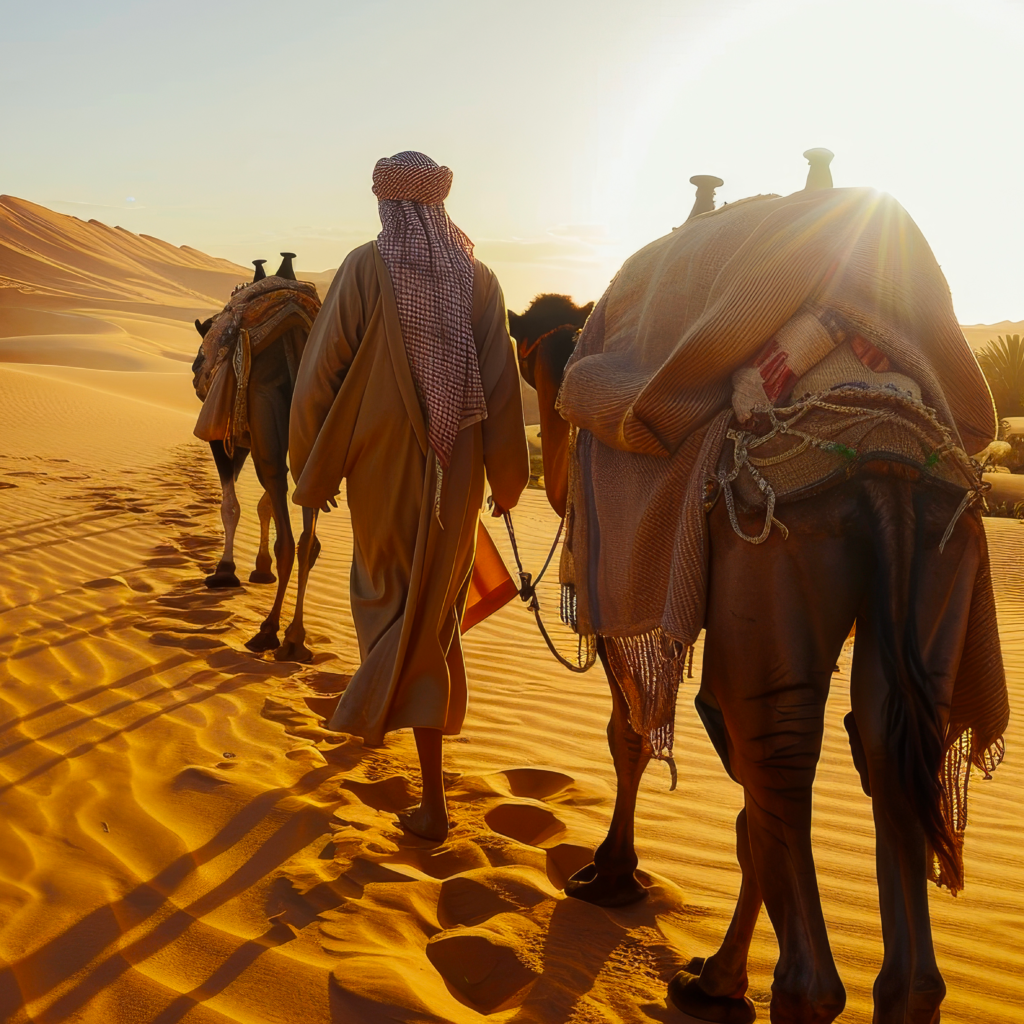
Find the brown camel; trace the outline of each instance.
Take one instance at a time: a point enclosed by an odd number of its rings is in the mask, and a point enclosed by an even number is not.
[[[784,505],[784,525],[755,546],[739,536],[735,526],[756,536],[765,514],[738,507],[734,524],[720,495],[707,513],[708,579],[703,670],[696,706],[729,775],[744,788],[745,804],[736,821],[737,855],[743,877],[734,916],[719,951],[705,960],[695,960],[669,984],[670,1002],[696,1020],[748,1024],[757,1016],[747,990],[746,955],[763,901],[781,946],[772,989],[771,1020],[777,1024],[828,1024],[842,1012],[846,996],[830,951],[810,847],[811,788],[821,747],[825,703],[839,650],[857,622],[848,728],[853,758],[873,807],[884,959],[875,987],[875,1024],[937,1024],[945,989],[932,946],[927,896],[931,851],[948,852],[951,837],[942,820],[939,773],[955,678],[963,660],[973,668],[984,655],[965,638],[971,602],[988,593],[986,540],[979,513],[959,507],[962,497],[889,460],[860,463],[841,484]],[[639,781],[650,759],[649,747],[630,722],[629,680],[615,675],[606,639],[597,637],[598,652],[608,677],[613,706],[607,734],[618,780],[611,828],[589,864],[567,883],[566,894],[598,905],[620,906],[646,897],[635,872],[634,817]],[[543,445],[567,445],[554,402],[566,365],[552,345],[549,385],[540,404]],[[565,479],[554,509],[564,515]],[[565,464],[565,450],[551,455],[551,463]]]
[[[222,519],[225,529],[225,550],[214,574],[205,580],[210,588],[239,586],[233,558],[233,541],[240,514],[234,484],[251,450],[253,464],[264,493],[258,505],[261,528],[260,547],[250,582],[274,583],[269,552],[269,522],[273,519],[276,537],[274,549],[278,584],[274,604],[258,633],[245,644],[252,651],[265,651],[279,648],[278,633],[284,597],[297,552],[289,516],[287,454],[289,413],[297,363],[312,324],[307,311],[291,308],[277,309],[268,330],[253,351],[246,392],[247,423],[251,446],[233,445],[227,438],[210,440],[222,487]],[[261,291],[278,279],[284,288],[296,279],[292,265],[293,253],[282,253],[282,263],[275,276],[269,279],[261,267],[265,260],[254,260],[256,268],[252,284],[265,281]],[[196,329],[205,340],[216,317],[201,323],[197,320]],[[204,364],[204,351],[202,347],[192,368],[198,379]]]
[[[223,439],[209,441],[222,490],[221,516],[225,534],[224,552],[214,572],[204,580],[210,589],[232,588],[242,586],[236,574],[233,549],[235,535],[240,516],[240,507],[234,486],[250,453],[249,447],[235,446],[231,455],[226,452]],[[276,579],[271,570],[272,565],[269,550],[269,529],[272,513],[269,495],[265,491],[256,507],[260,522],[260,540],[254,568],[249,578],[250,583],[274,583]],[[253,283],[266,278],[263,266],[265,259],[252,260],[255,269]],[[213,317],[201,322],[196,318],[195,325],[201,337],[205,337],[213,322]],[[193,374],[197,374],[203,365],[204,355],[201,347],[192,366]],[[235,294],[243,286],[235,288]]]
[[[536,296],[522,315],[508,311],[509,333],[516,343],[521,375],[535,389],[535,366],[540,340],[557,328],[572,328],[574,332],[583,326],[595,304],[591,302],[577,307],[569,296],[552,293],[544,293]]]
[[[516,341],[520,370],[525,381],[536,389],[541,410],[547,407],[553,410],[561,374],[574,347],[576,335],[593,309],[594,302],[577,307],[568,296],[548,293],[536,296],[528,308],[521,314],[508,311],[510,334]],[[543,474],[547,498],[560,516],[565,516],[567,467],[565,459],[570,426],[558,416],[541,423]]]

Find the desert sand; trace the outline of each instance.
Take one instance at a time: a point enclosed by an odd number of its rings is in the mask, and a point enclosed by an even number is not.
[[[0,1019],[14,1024],[298,1022],[670,1022],[684,1019],[665,1005],[665,983],[691,957],[712,952],[725,929],[739,883],[731,829],[742,795],[722,769],[692,707],[696,677],[682,691],[677,718],[678,792],[668,793],[668,770],[655,763],[644,778],[637,817],[638,851],[651,888],[646,903],[607,911],[564,898],[559,886],[590,857],[610,818],[614,780],[603,733],[610,704],[602,672],[573,676],[550,659],[524,606],[509,605],[465,636],[472,699],[465,732],[445,744],[454,830],[447,844],[435,847],[400,830],[393,813],[417,799],[412,733],[397,733],[379,750],[325,730],[318,715],[359,664],[347,599],[351,537],[343,508],[320,520],[324,551],[312,577],[307,607],[314,664],[278,664],[244,649],[270,604],[272,587],[212,593],[202,584],[220,552],[219,487],[207,448],[190,435],[197,411],[188,366],[197,344],[190,319],[216,310],[245,269],[153,241],[144,253],[127,232],[87,235],[44,210],[18,238],[3,220],[0,272]],[[958,898],[931,891],[935,941],[949,991],[942,1019],[967,1024],[1024,1020],[1024,867],[1019,856],[1022,726],[1012,718],[1004,763],[992,780],[972,782],[966,889]],[[816,790],[814,840],[826,920],[849,998],[845,1024],[870,1021],[872,983],[881,961],[870,804],[861,791],[840,719],[849,707],[850,644],[835,675]],[[1024,525],[987,520],[1011,700],[1016,708],[1024,687]],[[530,490],[514,515],[527,566],[538,568],[557,524],[540,491]],[[765,1021],[776,943],[763,914],[751,959],[752,995]],[[256,555],[258,485],[247,467],[240,491],[245,508],[237,547],[240,576]],[[554,626],[558,592],[553,578],[542,585],[546,621]],[[27,205],[4,199],[1,216],[28,222]],[[512,566],[501,523],[487,521]]]

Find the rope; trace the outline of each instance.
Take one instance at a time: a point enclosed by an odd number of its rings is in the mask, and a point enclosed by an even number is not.
[[[723,492],[731,525],[736,535],[755,546],[767,540],[773,525],[777,525],[786,538],[789,530],[773,516],[777,496],[771,485],[757,470],[777,466],[800,455],[812,446],[824,451],[833,453],[851,463],[859,456],[858,451],[841,443],[797,429],[795,425],[814,408],[837,414],[840,418],[832,423],[832,432],[838,435],[859,421],[894,422],[917,439],[923,450],[931,448],[934,439],[917,423],[893,410],[864,406],[841,405],[828,401],[827,393],[811,396],[794,405],[777,411],[774,407],[766,409],[772,427],[766,434],[758,435],[743,430],[729,429],[725,436],[734,442],[732,470],[718,472],[717,479]],[[955,442],[948,428],[939,421],[931,409],[923,409],[933,428],[939,431],[942,441],[925,459],[922,470],[927,472],[941,460],[951,456],[956,468],[964,479],[967,490],[961,503],[948,526],[938,549],[942,552],[957,522],[965,510],[981,496],[982,489],[970,460]],[[736,511],[732,485],[744,468],[764,496],[767,508],[764,526],[760,535],[748,535],[741,529]],[[765,458],[755,458],[750,451],[767,443],[781,433],[800,439],[800,443],[780,454]]]
[[[518,352],[520,360],[526,360],[538,346],[543,335],[541,335],[530,344],[526,344],[530,339],[525,339],[520,344]]]
[[[561,520],[549,553],[540,571],[535,579],[525,570],[520,556],[510,513],[504,511],[503,516],[508,533],[520,580],[519,596],[534,614],[539,631],[549,650],[559,663],[569,670],[576,673],[584,673],[593,666],[596,656],[596,645],[591,644],[587,638],[580,637],[578,641],[577,659],[575,663],[569,661],[556,649],[541,619],[539,601],[536,590],[552,560],[555,551],[561,538],[565,520]],[[580,660],[580,656],[585,640],[587,640],[587,653],[585,659]]]

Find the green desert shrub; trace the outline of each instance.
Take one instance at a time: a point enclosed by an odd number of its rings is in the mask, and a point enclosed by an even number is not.
[[[999,417],[1024,416],[1024,345],[1019,334],[1009,334],[988,342],[977,354],[978,362],[988,382]]]
[[[1018,520],[1024,520],[1024,502],[1017,502],[1013,503],[1005,502],[1001,502],[997,503],[988,501],[982,515],[989,517],[998,518],[1010,518]]]

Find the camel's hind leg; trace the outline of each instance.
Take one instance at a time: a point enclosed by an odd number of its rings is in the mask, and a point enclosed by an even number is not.
[[[260,524],[260,541],[254,569],[249,578],[249,582],[253,583],[268,584],[276,582],[276,578],[272,571],[272,563],[269,548],[269,541],[270,525],[273,514],[273,504],[268,493],[264,490],[257,507]]]
[[[646,891],[635,875],[638,860],[634,846],[634,820],[638,789],[644,771],[650,760],[641,736],[635,732],[630,722],[628,705],[609,663],[604,639],[598,638],[598,651],[607,676],[612,698],[612,710],[607,733],[617,778],[616,801],[608,834],[595,853],[594,862],[578,871],[566,884],[566,895],[603,906],[621,906],[646,898]]]
[[[740,892],[732,920],[720,950],[709,958],[692,960],[670,983],[668,993],[670,1001],[678,1008],[698,1020],[709,1019],[725,1024],[751,1024],[757,1018],[753,1005],[745,995],[748,987],[747,960],[750,945],[762,904],[762,896],[752,858],[747,823],[747,812],[743,808],[736,819],[737,857],[742,873]]]
[[[821,747],[825,706],[834,665],[863,596],[870,557],[857,528],[857,508],[848,489],[837,488],[827,497],[787,507],[788,540],[776,531],[761,546],[750,545],[734,534],[722,502],[709,515],[711,558],[701,694],[705,702],[720,709],[729,771],[743,786],[752,865],[781,949],[772,989],[771,1017],[774,1024],[829,1024],[844,1010],[845,992],[831,954],[816,879],[810,839],[812,785]],[[727,965],[740,950],[747,928],[736,928],[731,946],[718,954]]]
[[[261,625],[259,632],[244,645],[251,650],[258,652],[276,649],[279,645],[278,633],[284,597],[295,559],[295,544],[290,522],[288,504],[287,470],[283,464],[274,464],[263,467],[262,481],[271,499],[276,536],[275,549],[278,584],[272,609]]]
[[[296,604],[292,622],[286,630],[284,642],[275,652],[275,659],[281,661],[291,660],[305,663],[311,661],[313,656],[312,652],[305,644],[306,632],[304,626],[304,599],[310,571],[315,564],[321,548],[320,542],[315,532],[318,510],[303,507],[303,531],[298,544],[298,574]]]
[[[233,544],[240,516],[240,507],[236,495],[235,484],[250,450],[236,447],[232,456],[228,456],[222,441],[212,441],[210,444],[222,489],[221,514],[225,537],[225,545],[223,554],[214,573],[204,579],[207,587],[213,589],[236,587],[241,585],[235,571]]]
[[[272,650],[279,646],[278,633],[283,602],[295,558],[295,543],[290,519],[287,459],[290,397],[290,382],[281,346],[273,346],[254,360],[249,393],[249,416],[253,445],[253,459],[257,474],[270,499],[276,536],[274,548],[278,581],[274,604],[258,633],[245,646],[257,652]]]

